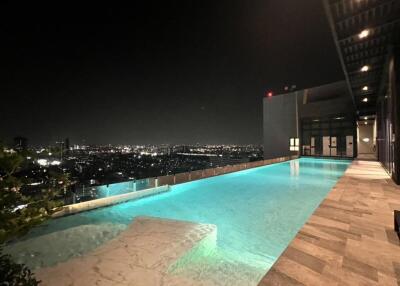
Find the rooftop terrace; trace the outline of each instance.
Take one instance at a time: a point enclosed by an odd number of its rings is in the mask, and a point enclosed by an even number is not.
[[[303,227],[271,269],[260,282],[259,286],[274,285],[400,285],[400,253],[399,240],[393,229],[393,209],[400,209],[400,187],[393,182],[378,162],[355,160],[343,176]]]

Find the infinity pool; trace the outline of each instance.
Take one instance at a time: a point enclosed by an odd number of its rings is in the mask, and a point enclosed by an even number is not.
[[[128,226],[136,216],[144,215],[218,225],[217,248],[213,256],[204,257],[198,266],[188,266],[186,275],[190,275],[202,268],[200,272],[208,276],[221,272],[235,272],[246,271],[250,285],[256,285],[258,281],[284,250],[315,209],[343,174],[351,161],[302,158],[295,160],[256,168],[172,186],[170,192],[113,206],[52,220],[41,226],[34,229],[20,241],[7,247],[6,251],[12,254],[17,261],[26,263],[33,268],[49,266],[76,256],[84,254],[116,236]]]

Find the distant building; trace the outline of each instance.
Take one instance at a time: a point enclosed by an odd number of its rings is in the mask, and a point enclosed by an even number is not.
[[[14,149],[20,151],[27,150],[28,146],[28,140],[27,138],[18,136],[14,138]]]
[[[224,155],[222,156],[210,156],[208,157],[212,166],[221,166],[234,165],[243,163],[247,163],[249,162],[249,158],[247,157],[236,157],[228,155]]]
[[[70,150],[70,143],[69,138],[66,138],[64,141],[64,147],[66,151],[66,152]]]

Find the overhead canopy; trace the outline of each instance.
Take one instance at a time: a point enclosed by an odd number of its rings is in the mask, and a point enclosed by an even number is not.
[[[376,113],[376,106],[379,96],[383,96],[384,71],[390,51],[392,46],[400,42],[400,0],[323,0],[333,34],[334,39],[352,99],[359,116],[371,115]]]

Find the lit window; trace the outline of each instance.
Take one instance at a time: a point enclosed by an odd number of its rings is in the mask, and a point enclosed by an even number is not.
[[[289,143],[290,146],[289,147],[290,151],[299,151],[299,138],[290,138]]]

